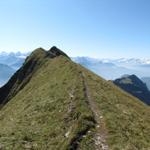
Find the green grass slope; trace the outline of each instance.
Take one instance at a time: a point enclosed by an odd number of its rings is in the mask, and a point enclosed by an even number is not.
[[[108,149],[113,150],[150,150],[150,112],[149,107],[140,102],[135,98],[129,95],[110,83],[102,79],[91,72],[74,63],[65,55],[58,55],[54,57],[50,57],[45,51],[37,49],[27,60],[24,65],[17,74],[13,84],[10,86],[9,91],[5,88],[5,95],[0,96],[2,102],[4,98],[7,103],[2,103],[0,113],[0,148],[6,150],[22,150],[26,149],[37,150],[74,150],[78,149],[85,150],[95,150],[93,149],[106,150]],[[20,77],[21,72],[25,70],[28,69],[28,73],[22,78],[25,80],[21,80],[16,77]],[[25,64],[32,61],[33,68]]]
[[[94,100],[95,100],[98,107],[102,114],[106,125],[107,131],[107,141],[110,149],[113,150],[149,150],[150,148],[150,110],[149,106],[148,106],[134,97],[130,95],[114,85],[113,83],[109,82],[107,82],[99,77],[88,71],[83,68],[83,70],[86,74],[87,79],[93,99]]]

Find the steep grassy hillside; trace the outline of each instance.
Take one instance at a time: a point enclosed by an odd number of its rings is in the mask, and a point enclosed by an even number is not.
[[[107,82],[99,77],[88,71],[83,68],[83,70],[86,74],[86,78],[91,92],[91,95],[94,101],[96,101],[99,111],[101,111],[106,127],[107,131],[107,141],[110,149],[115,150],[149,150],[150,148],[150,108],[142,102],[123,91],[110,82]]]
[[[85,150],[109,150],[138,150],[146,150],[150,149],[150,112],[149,107],[140,102],[135,98],[122,91],[111,83],[108,82],[102,79],[91,72],[72,62],[67,55],[63,53],[55,47],[46,53],[43,49],[38,49],[27,58],[23,66],[4,87],[0,89],[0,99],[1,103],[0,118],[0,146],[2,149],[15,150],[31,149],[32,150],[74,150],[78,149]]]

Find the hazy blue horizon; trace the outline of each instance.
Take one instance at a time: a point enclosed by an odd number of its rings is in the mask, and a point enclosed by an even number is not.
[[[89,59],[101,60],[105,61],[106,60],[107,61],[108,60],[112,61],[110,60],[120,60],[118,59],[123,60],[123,59],[126,60],[131,60],[129,59],[136,60],[142,60],[140,61],[145,60],[146,62],[146,60],[150,61],[150,58],[146,58],[145,56],[145,58],[131,57],[104,57],[100,56],[102,57],[97,56],[93,57],[94,56],[80,55],[73,55],[75,56],[69,55],[69,57],[74,58],[88,58],[86,59],[90,58]],[[34,50],[37,50],[35,49],[32,51],[0,51],[0,55],[6,55],[4,54],[9,55],[12,53],[16,55],[18,52],[18,55],[21,54],[24,56],[27,56],[31,54]]]
[[[0,1],[0,40],[1,42],[0,51],[14,52],[19,51],[24,52],[31,51],[39,47],[42,47],[47,50],[54,45],[63,50],[70,56],[87,56],[97,58],[150,58],[149,49],[150,51],[150,8],[149,10],[150,0],[104,0],[55,0],[46,0],[42,1],[38,0],[6,0],[4,1]]]

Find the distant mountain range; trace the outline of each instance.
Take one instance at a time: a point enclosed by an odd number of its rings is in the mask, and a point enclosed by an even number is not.
[[[129,59],[122,58],[120,59],[98,59],[86,57],[74,57],[76,58],[72,58],[75,62],[81,64],[92,71],[106,79],[110,80],[118,78],[123,75],[126,74],[134,74],[140,77],[141,78],[146,76],[149,77],[150,75],[150,59],[133,59],[135,58]]]
[[[5,64],[11,67],[16,70],[16,69],[20,68],[20,67],[24,61],[25,59],[29,54],[30,53],[26,53],[16,52],[17,53],[13,52],[8,53],[6,52],[1,52],[0,55],[0,62],[1,64]]]
[[[7,82],[9,78],[14,74],[12,73],[16,73],[14,72],[21,67],[25,59],[29,54],[30,53],[23,53],[19,52],[15,53],[13,52],[9,53],[5,52],[1,52],[0,55],[0,86]]]
[[[7,65],[3,64],[0,64],[0,85],[2,85],[7,82],[10,77],[12,76],[15,71],[15,70]]]
[[[134,59],[136,58],[128,59],[123,58],[117,59],[99,59],[87,57],[72,57],[72,60],[80,64],[99,75],[108,80],[113,80],[120,77],[124,74],[134,74],[141,78],[144,77],[150,77],[150,59]],[[2,64],[6,65],[13,70],[12,73],[13,73],[22,66],[23,63],[25,59],[30,53],[24,53],[18,52],[14,53],[14,52],[9,53],[5,52],[1,52],[0,55],[0,64]],[[0,85],[7,82],[9,77],[9,73],[7,77],[3,80],[4,79],[0,77]],[[6,72],[3,68],[3,72],[6,73],[9,71],[6,68]],[[0,69],[1,71],[1,67]]]

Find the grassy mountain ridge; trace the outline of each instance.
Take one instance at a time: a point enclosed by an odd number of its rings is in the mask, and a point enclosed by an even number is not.
[[[91,93],[93,98],[96,102],[100,111],[102,112],[104,120],[105,121],[108,134],[107,141],[110,145],[109,149],[126,149],[124,150],[133,149],[141,149],[145,150],[149,149],[149,139],[150,135],[149,133],[150,129],[149,124],[150,126],[150,111],[149,107],[144,104],[134,97],[123,91],[112,83],[110,82],[106,82],[106,81],[102,79],[100,81],[100,77],[95,75],[94,77],[90,71],[86,71],[88,79],[88,81]]]
[[[49,57],[49,51],[48,53],[40,49],[39,51],[35,51],[28,57],[20,71],[21,74],[23,70],[30,70],[31,75],[27,73],[25,77],[26,83],[21,89],[14,93],[14,88],[22,86],[22,82],[18,82],[18,77],[10,90],[5,92],[9,95],[11,92],[11,98],[7,99],[8,103],[4,105],[0,111],[0,144],[3,149],[12,149],[16,150],[21,149],[49,149],[51,150],[56,149],[60,150],[67,149],[71,150],[78,149],[86,150],[97,149],[110,149],[114,150],[121,149],[150,149],[150,139],[149,141],[150,133],[150,111],[148,107],[133,97],[124,92],[115,86],[92,73],[81,66],[74,63],[63,53],[54,53],[53,57]],[[26,65],[30,62],[36,62],[37,59],[38,65],[37,63],[31,68],[32,65]],[[0,100],[3,101],[0,92]],[[55,48],[55,52],[59,52]]]
[[[61,63],[52,69],[48,67],[50,72],[45,72],[45,74],[41,68],[37,75],[35,74],[32,80],[33,80],[32,84],[28,83],[26,87],[3,108],[4,113],[3,114],[4,119],[6,118],[8,110],[8,117],[15,119],[10,122],[6,120],[2,121],[7,124],[0,124],[4,127],[5,125],[7,133],[10,137],[12,131],[16,131],[15,133],[17,137],[17,144],[16,149],[20,147],[20,146],[25,144],[19,143],[25,139],[21,136],[28,136],[26,137],[35,139],[36,142],[42,142],[37,144],[39,148],[46,149],[47,146],[50,149],[59,149],[63,143],[69,147],[69,143],[71,143],[71,138],[69,142],[65,135],[68,131],[69,133],[68,129],[73,129],[78,133],[75,129],[83,130],[90,126],[92,127],[93,122],[88,119],[92,118],[92,114],[87,106],[86,102],[84,102],[84,95],[82,91],[83,90],[81,84],[82,83],[79,79],[76,72],[70,69],[71,66],[68,65],[68,68],[64,67],[58,72],[57,67],[62,67],[65,62],[59,59],[51,62],[54,67],[56,63]],[[69,96],[69,91],[71,94],[72,90],[77,93],[75,97],[72,102]],[[79,118],[85,118],[85,123],[87,123],[87,127],[81,126],[84,120]],[[12,113],[11,110],[12,105],[15,105],[16,111]],[[65,85],[65,82],[67,82],[67,77],[69,81],[74,80],[69,84]],[[69,70],[66,75],[63,75],[63,72]],[[21,96],[24,92],[29,94]],[[44,79],[48,79],[50,83],[49,83]],[[82,109],[85,114],[81,114]],[[30,131],[30,132],[26,135],[26,131]],[[49,143],[45,143],[45,140],[49,141]],[[11,112],[12,116],[10,117],[9,114]],[[46,63],[43,67],[47,67]],[[51,141],[47,140],[51,137]],[[67,145],[63,142],[68,142]],[[59,77],[61,80],[57,81]],[[31,108],[31,101],[33,106]],[[34,141],[32,145],[34,148]],[[57,76],[56,73],[60,73]],[[31,95],[37,95],[35,97]],[[59,88],[57,87],[59,83]],[[88,118],[86,122],[86,117]],[[13,125],[15,121],[15,126]],[[80,102],[78,99],[79,96]],[[30,130],[27,128],[30,127]],[[38,114],[36,113],[38,110]],[[9,131],[8,126],[10,129]],[[38,132],[40,133],[33,133]]]
[[[14,96],[29,82],[31,78],[38,69],[45,61],[49,60],[49,58],[53,58],[57,56],[62,55],[66,57],[69,57],[61,51],[55,47],[52,47],[49,51],[45,51],[43,48],[39,48],[33,51],[29,57],[27,57],[23,65],[12,77],[8,82],[9,83],[5,84],[1,89],[0,87],[0,104],[2,105],[6,103]]]

